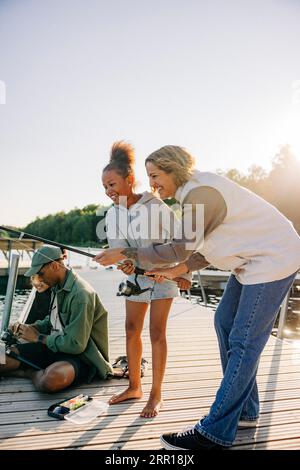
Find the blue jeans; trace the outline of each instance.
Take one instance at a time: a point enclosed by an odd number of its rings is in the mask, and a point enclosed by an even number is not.
[[[224,377],[222,381],[208,415],[198,422],[195,427],[200,434],[215,442],[224,446],[231,446],[236,436],[239,419],[255,420],[259,414],[259,401],[256,377],[260,356],[271,333],[273,325],[282,302],[292,285],[295,275],[294,274],[282,280],[252,285],[241,285],[232,274],[215,314],[215,326],[217,334]]]

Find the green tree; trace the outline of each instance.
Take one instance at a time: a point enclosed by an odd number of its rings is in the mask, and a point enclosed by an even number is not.
[[[99,207],[94,204],[90,204],[81,209],[75,208],[67,213],[61,212],[41,218],[37,218],[36,220],[29,224],[22,230],[31,234],[54,241],[66,244],[96,246],[100,244],[96,234],[96,228],[98,223],[105,215],[105,206],[101,206],[102,216],[97,215]],[[105,239],[101,242],[104,243]]]
[[[300,175],[300,162],[293,154],[289,146],[285,145],[280,147],[279,151],[272,160],[272,168],[268,174],[261,166],[254,165],[248,169],[248,173],[245,175],[241,173],[236,169],[225,170],[218,170],[217,172],[229,178],[239,184],[254,192],[272,204],[290,220],[293,222],[296,230],[300,233],[300,187],[299,183]]]

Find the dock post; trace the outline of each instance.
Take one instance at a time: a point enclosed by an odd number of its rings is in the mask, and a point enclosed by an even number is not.
[[[199,284],[200,286],[203,299],[203,300],[205,304],[205,308],[207,305],[207,298],[202,282],[201,275],[200,271],[197,271],[198,275]]]
[[[90,257],[87,257],[86,260],[86,266],[89,267],[90,267]],[[88,252],[89,254],[91,252],[91,248],[89,246],[87,250]]]
[[[17,280],[18,271],[18,267],[20,255],[12,254],[8,281],[6,293],[5,302],[2,320],[1,327],[1,332],[8,328],[9,324],[14,294]]]
[[[12,244],[10,239],[9,241],[9,245],[8,250],[9,248],[8,261],[8,271],[10,271],[11,262],[12,254]]]
[[[290,290],[289,290],[281,306],[279,314],[279,321],[277,333],[277,338],[282,339],[283,339],[283,332],[286,321],[286,320],[288,309],[290,294]]]

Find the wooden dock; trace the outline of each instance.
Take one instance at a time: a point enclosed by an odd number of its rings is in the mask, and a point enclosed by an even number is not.
[[[22,238],[23,239],[9,238],[0,238],[0,251],[5,259],[0,259],[0,294],[4,294],[6,290],[8,279],[10,264],[11,256],[13,252],[18,252],[19,256],[20,254],[17,282],[17,289],[25,289],[30,287],[30,280],[24,277],[25,272],[28,270],[31,264],[30,258],[36,249],[40,248],[44,244],[40,242],[35,240]],[[24,253],[28,253],[27,259],[24,260]]]
[[[113,394],[127,386],[127,380],[98,381],[54,395],[37,393],[29,380],[7,378],[0,380],[0,449],[44,449],[153,450],[161,448],[159,437],[163,432],[182,430],[185,426],[193,424],[209,410],[222,376],[217,343],[213,325],[213,311],[179,297],[175,302],[169,319],[168,330],[169,355],[164,385],[164,405],[159,415],[152,419],[139,418],[139,413],[147,401],[151,383],[151,369],[143,379],[144,398],[110,406],[107,414],[81,426],[55,420],[47,416],[47,409],[49,405],[61,399],[81,392],[90,394],[94,399],[106,401]],[[300,449],[300,345],[296,343],[282,342],[271,337],[262,356],[258,374],[258,380],[261,402],[261,415],[258,428],[239,430],[232,450],[241,449]],[[115,296],[118,283],[124,276],[120,272],[97,269],[85,269],[77,271],[95,287],[110,315],[110,352],[111,360],[125,352],[124,311],[124,299]],[[151,351],[147,321],[144,331],[144,357],[151,361]]]
[[[31,287],[30,278],[24,276],[25,272],[29,269],[31,265],[30,261],[20,259],[19,263],[17,280],[16,289],[27,289]],[[9,269],[7,261],[0,260],[0,294],[3,295],[6,293],[7,285],[9,274]]]
[[[13,250],[18,252],[21,256],[19,263],[19,275],[23,275],[26,270],[30,267],[30,259],[26,261],[23,261],[23,256],[24,252],[28,253],[32,253],[43,245],[41,242],[29,239],[22,239],[4,238],[0,238],[0,251],[2,252],[5,259],[0,261],[0,276],[8,276],[9,271],[9,267],[11,254]]]
[[[31,267],[31,262],[26,260],[25,261],[21,260],[19,262],[18,272],[18,276],[23,276],[26,271]],[[9,267],[7,262],[2,260],[0,260],[0,277],[4,276],[8,277],[9,271]]]

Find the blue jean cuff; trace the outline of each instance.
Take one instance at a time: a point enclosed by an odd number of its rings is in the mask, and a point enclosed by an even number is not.
[[[205,431],[201,425],[197,424],[195,426],[196,431],[203,436],[215,443],[225,447],[231,447],[233,443],[232,442],[224,441],[213,436],[206,431]]]
[[[258,414],[257,416],[242,416],[241,415],[240,420],[251,421],[255,421],[259,419],[259,418]]]

